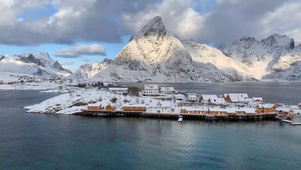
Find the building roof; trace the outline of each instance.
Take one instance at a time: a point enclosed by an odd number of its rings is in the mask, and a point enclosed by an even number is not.
[[[146,105],[144,104],[123,104],[123,107],[146,107]]]
[[[261,97],[252,97],[253,102],[254,101],[258,100],[263,101],[263,98]]]
[[[174,87],[161,87],[160,90],[163,91],[174,91],[175,90]]]
[[[209,100],[209,98],[212,102],[213,99],[217,99],[219,97],[216,95],[201,95],[202,99],[205,100]]]
[[[86,106],[101,106],[101,104],[99,103],[95,103],[93,104],[89,104]]]
[[[271,103],[267,103],[265,104],[260,104],[256,105],[259,106],[261,108],[270,108],[276,105]]]
[[[287,107],[281,107],[274,109],[277,111],[282,111],[287,112],[292,111],[292,109]]]
[[[230,98],[232,102],[244,102],[247,97],[248,99],[248,94],[244,93],[229,93],[228,95]]]
[[[172,103],[173,102],[167,101],[161,101],[159,102],[150,102],[149,105],[151,107],[157,107],[159,103],[160,105],[161,103],[161,107],[171,107]]]
[[[213,107],[215,108],[209,108],[209,111],[222,112],[226,112],[227,110],[223,108]]]
[[[110,91],[119,90],[128,90],[128,88],[109,88]]]

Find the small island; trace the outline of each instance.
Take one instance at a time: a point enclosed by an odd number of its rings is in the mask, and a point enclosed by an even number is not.
[[[301,113],[301,104],[289,106],[281,103],[268,103],[264,101],[262,97],[252,97],[245,93],[209,94],[204,94],[188,93],[184,91],[179,91],[171,87],[160,87],[156,84],[145,84],[143,90],[136,87],[116,87],[111,84],[96,83],[88,84],[81,83],[75,88],[68,89],[68,90],[60,88],[64,93],[35,105],[25,107],[27,112],[38,113],[63,114],[69,114],[89,116],[104,116],[117,117],[124,116],[169,118],[181,121],[190,119],[201,120],[273,120],[277,119],[286,120],[290,120],[294,119],[294,115]],[[54,92],[52,90],[43,92]],[[88,85],[93,88],[87,88]]]

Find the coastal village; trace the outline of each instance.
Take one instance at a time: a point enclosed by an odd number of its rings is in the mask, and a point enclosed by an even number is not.
[[[292,120],[295,114],[301,114],[301,103],[297,106],[291,106],[289,107],[280,103],[266,103],[262,97],[252,97],[245,93],[211,94],[201,94],[180,92],[174,89],[174,87],[160,87],[156,84],[149,84],[144,85],[144,89],[140,90],[132,87],[113,87],[106,89],[111,95],[124,96],[139,96],[138,100],[127,101],[124,99],[122,103],[117,101],[119,97],[112,98],[109,103],[100,101],[92,104],[89,104],[77,114],[83,115],[106,116],[139,116],[150,117],[173,118],[177,118],[180,122],[184,119],[224,120],[253,120],[274,119],[279,118],[285,120]]]

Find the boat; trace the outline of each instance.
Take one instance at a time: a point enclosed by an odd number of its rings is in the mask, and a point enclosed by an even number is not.
[[[178,121],[178,122],[182,122],[183,121],[183,117],[181,116],[179,116]]]
[[[290,120],[282,120],[282,122],[291,123],[293,122]]]
[[[296,126],[297,125],[301,125],[301,122],[291,122],[290,125]]]

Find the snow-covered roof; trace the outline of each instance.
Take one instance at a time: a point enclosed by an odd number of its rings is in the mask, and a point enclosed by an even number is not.
[[[291,108],[287,107],[281,107],[274,109],[277,111],[281,111],[288,112],[292,110]]]
[[[223,108],[209,108],[209,111],[220,112],[226,112],[227,110]]]
[[[99,103],[95,103],[93,104],[89,104],[86,106],[101,106],[101,104]]]
[[[188,95],[187,93],[188,97],[194,97],[198,96],[194,93],[188,93]]]
[[[242,110],[247,114],[255,114],[256,113],[256,109],[252,108],[241,108],[241,110]]]
[[[263,101],[263,98],[261,97],[252,97],[253,102],[254,101],[258,100]]]
[[[159,103],[160,105],[161,103],[161,107],[171,107],[172,102],[168,101],[162,101],[158,102],[150,102],[149,105],[151,107],[157,107]]]
[[[261,108],[270,108],[274,106],[276,104],[269,103],[265,103],[267,104],[260,104],[256,105],[259,106]]]
[[[126,107],[144,107],[147,105],[143,104],[124,104],[121,106]]]
[[[210,98],[211,101],[218,98],[217,95],[201,95],[201,98],[204,100],[209,100]]]
[[[161,91],[174,91],[175,90],[174,87],[161,87],[161,89],[160,87]]]
[[[128,90],[128,88],[109,88],[110,91],[121,90]]]
[[[245,101],[245,98],[248,98],[248,94],[244,93],[229,93],[228,95],[232,101],[233,102],[241,102]]]

